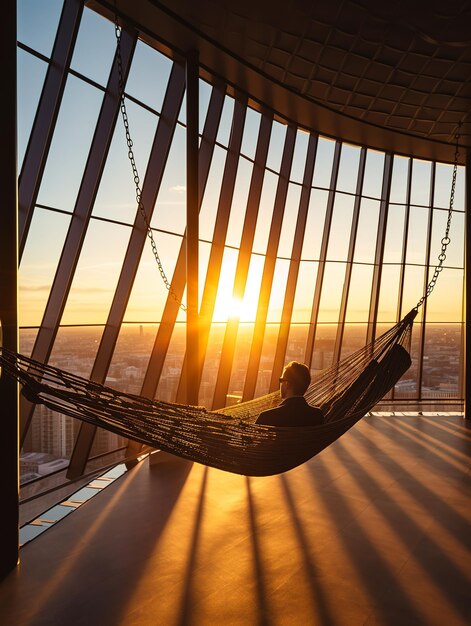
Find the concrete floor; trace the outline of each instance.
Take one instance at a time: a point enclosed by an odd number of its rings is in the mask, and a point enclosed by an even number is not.
[[[246,478],[178,460],[151,466],[146,459],[81,507],[21,549],[21,564],[0,586],[0,624],[7,626],[119,626],[223,625],[462,626],[471,624],[471,429],[460,416],[375,416],[366,418],[334,444],[306,464],[284,475],[265,478]]]

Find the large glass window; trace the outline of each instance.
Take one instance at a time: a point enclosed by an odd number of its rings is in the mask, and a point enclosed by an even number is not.
[[[17,8],[18,14],[17,23],[18,41],[38,52],[49,57],[52,51],[63,4],[63,0],[44,0],[40,3],[35,0],[17,0]]]
[[[220,119],[213,119],[216,138],[199,214],[199,298],[214,293],[201,359],[199,402],[210,409],[221,367],[229,367],[221,397],[229,404],[241,401],[247,383],[256,381],[256,396],[270,390],[276,351],[286,345],[283,361],[311,359],[305,352],[314,344],[311,367],[314,375],[363,345],[372,332],[379,335],[416,305],[433,273],[447,224],[452,166],[393,154],[391,173],[387,167],[390,158],[380,151],[319,136],[310,188],[303,188],[309,138],[305,128],[292,128],[295,138],[291,166],[280,176],[288,126],[278,115],[272,125],[266,162],[257,162],[256,146],[264,114],[247,107],[240,155],[228,155],[236,101],[225,95]],[[166,306],[176,294],[165,286],[149,240],[136,218],[135,188],[121,119],[117,116],[114,132],[99,175],[97,194],[74,220],[77,262],[71,269],[70,286],[64,277],[56,328],[40,328],[55,276],[68,259],[62,253],[99,117],[115,47],[113,24],[85,7],[67,73],[67,81],[46,162],[38,166],[39,195],[34,205],[25,209],[32,214],[20,267],[20,350],[30,355],[38,336],[52,363],[89,377],[100,349],[99,363],[111,363],[102,373],[108,384],[131,393],[142,393],[144,381],[159,400],[184,401],[185,389],[181,377],[186,348],[185,306]],[[185,102],[169,148],[158,145],[160,117],[174,62],[179,63],[178,50],[172,60],[140,39],[136,46],[126,86],[128,116],[141,187],[149,185],[156,199],[152,219],[153,235],[164,274],[169,281],[178,276],[178,305],[185,302],[186,152]],[[420,312],[413,333],[413,365],[390,395],[389,401],[459,401],[462,393],[462,315],[465,247],[464,168],[458,168],[455,202],[444,269],[433,292]],[[58,26],[63,2],[56,0],[38,3],[25,0],[19,3],[18,104],[19,163],[24,158]],[[68,462],[78,430],[78,422],[42,408],[36,409],[27,446],[29,451],[54,455]],[[118,437],[99,432],[92,453],[100,454],[125,445]],[[291,259],[302,198],[308,203],[305,230],[298,240],[301,259]],[[200,133],[204,126],[213,86],[200,79]],[[228,198],[231,203],[225,241],[212,242],[215,224],[226,223]],[[153,144],[165,163],[161,173],[148,164]],[[267,322],[255,333],[258,305]],[[206,158],[213,139],[199,144]],[[252,185],[254,204],[247,210],[247,199]],[[246,234],[244,250],[239,250],[245,224]],[[236,284],[242,299],[232,299]],[[247,370],[258,360],[256,371]],[[105,120],[112,129],[114,118]],[[210,253],[213,267],[208,275]]]
[[[70,74],[66,86],[45,170],[43,175],[37,203],[69,211],[73,210],[89,152],[103,96],[102,92]]]
[[[19,271],[19,326],[39,326],[44,312],[51,287],[57,268],[70,220],[70,216],[36,207],[30,228],[29,235],[22,258]]]
[[[18,69],[17,91],[18,113],[18,117],[21,121],[18,127],[18,170],[21,170],[21,168],[27,144],[33,123],[47,69],[47,66],[45,62],[30,54],[18,49],[17,59]]]

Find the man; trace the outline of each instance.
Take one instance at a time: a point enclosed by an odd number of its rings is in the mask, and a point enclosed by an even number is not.
[[[280,393],[283,400],[278,407],[261,412],[255,423],[276,426],[309,426],[324,424],[324,417],[321,409],[309,405],[303,396],[311,382],[311,378],[309,368],[304,364],[294,361],[287,364],[280,379]]]

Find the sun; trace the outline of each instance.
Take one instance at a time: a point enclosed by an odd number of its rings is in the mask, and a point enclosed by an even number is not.
[[[231,319],[237,319],[242,322],[254,322],[256,314],[257,300],[247,291],[243,299],[229,295],[225,298],[222,294],[218,294],[218,296],[213,317],[213,322],[226,322]]]
[[[237,287],[236,272],[237,258],[235,254],[226,257],[221,271],[213,318],[213,322],[226,322],[231,319],[237,319],[241,322],[246,322],[250,323],[255,321],[260,293],[263,268],[263,260],[260,256],[255,256],[251,259],[249,268],[244,287],[240,283]]]

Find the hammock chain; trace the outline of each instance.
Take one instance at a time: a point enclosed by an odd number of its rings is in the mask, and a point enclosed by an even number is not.
[[[186,312],[186,307],[177,296],[166,274],[157,248],[152,229],[149,222],[142,199],[142,191],[140,185],[140,179],[133,150],[133,141],[131,137],[129,122],[125,100],[123,70],[121,50],[121,30],[116,15],[115,26],[115,32],[117,45],[116,50],[117,54],[118,72],[118,84],[121,116],[125,130],[126,140],[128,151],[128,158],[131,164],[135,186],[136,202],[144,222],[149,240],[150,240],[152,251],[160,273],[163,283],[173,299],[176,301],[180,309]]]
[[[434,272],[432,277],[427,285],[424,295],[422,296],[414,308],[416,312],[432,292],[435,286],[439,276],[443,269],[443,264],[446,259],[446,254],[447,248],[451,241],[449,235],[453,210],[456,183],[458,159],[459,155],[459,132],[455,136],[456,144],[454,158],[451,189],[446,227],[444,236],[441,240],[441,251],[438,257],[438,263],[435,267]]]

